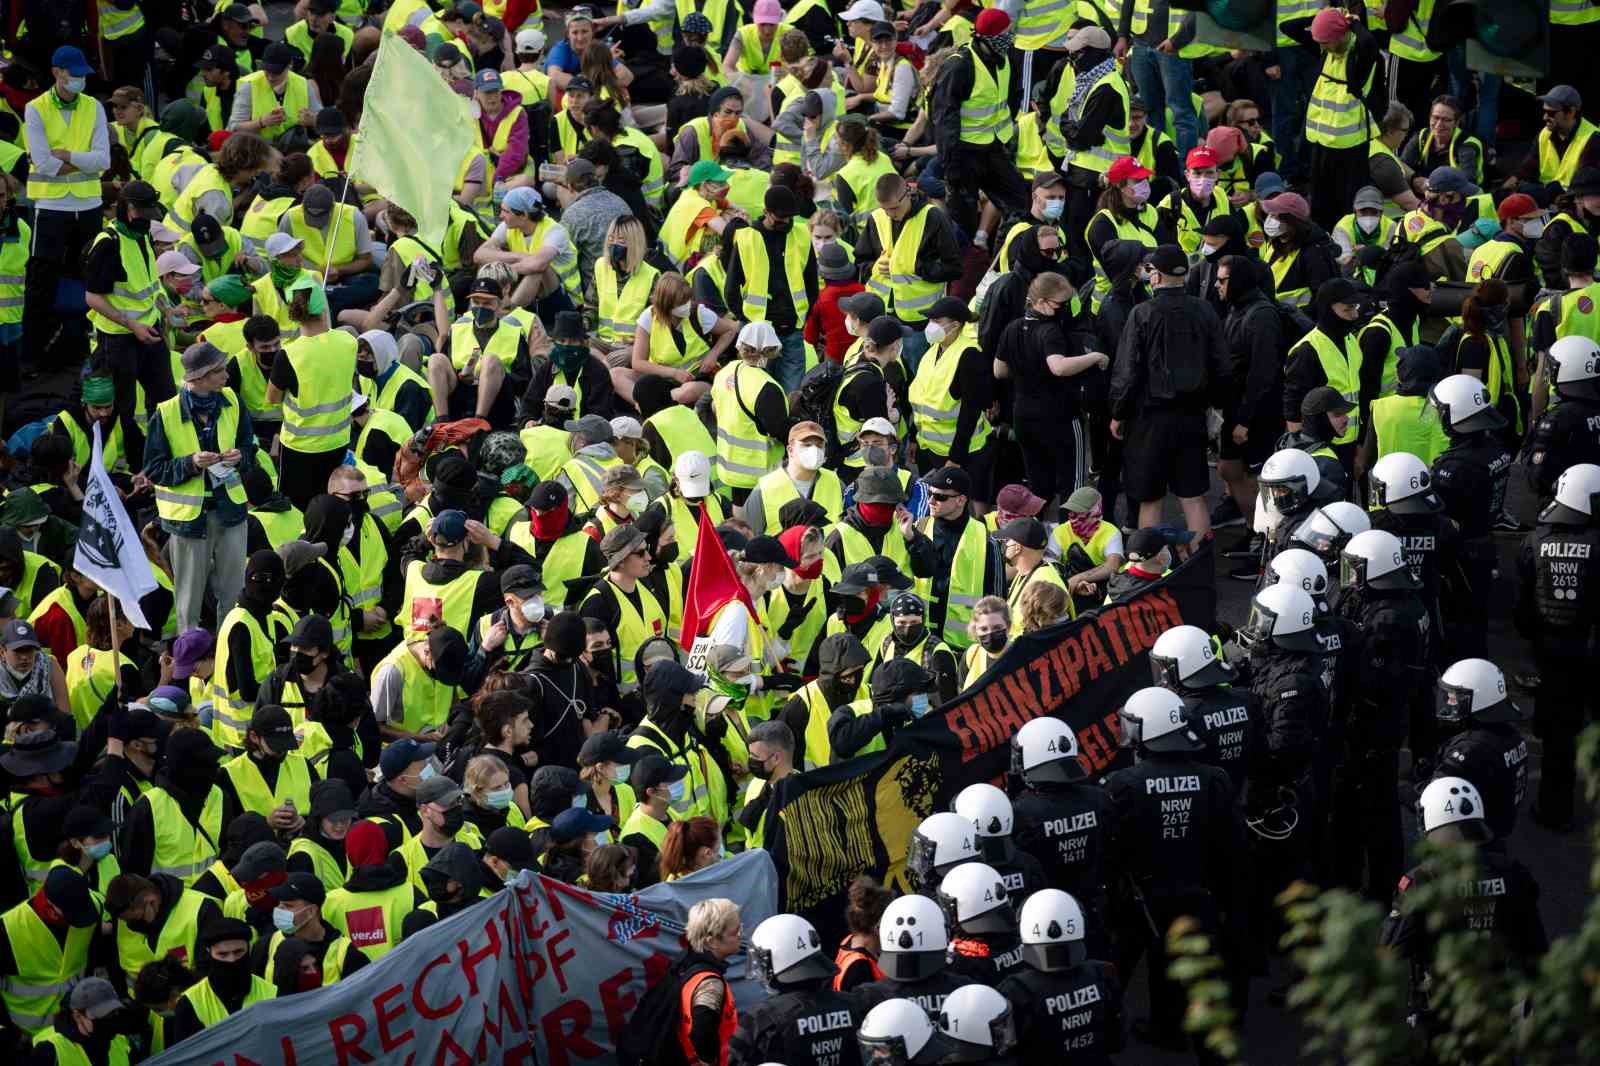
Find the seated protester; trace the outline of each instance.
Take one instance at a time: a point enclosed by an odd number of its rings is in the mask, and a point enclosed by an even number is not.
[[[146,689],[140,671],[123,649],[138,651],[137,630],[119,611],[113,620],[109,597],[100,597],[90,604],[87,614],[87,638],[70,656],[64,677],[71,709],[77,730],[87,743],[96,745],[105,737],[111,714],[115,714],[119,701],[130,701],[145,695]]]
[[[1107,582],[1106,603],[1122,602],[1136,594],[1146,585],[1162,577],[1171,567],[1173,560],[1171,546],[1174,542],[1170,532],[1155,527],[1135,531],[1127,537],[1127,564]]]
[[[79,982],[64,996],[49,1025],[37,1033],[27,1060],[28,1066],[67,1066],[78,1063],[129,1062],[132,1045],[128,1033],[138,1034],[142,1028],[139,1008],[125,1004],[110,981],[99,977],[89,977]]]
[[[500,262],[508,265],[520,280],[506,297],[516,307],[532,307],[561,292],[566,298],[547,308],[549,313],[566,308],[581,297],[576,248],[565,228],[548,217],[542,196],[533,188],[522,187],[510,190],[501,205],[499,225],[474,254],[474,263]]]
[[[259,464],[241,472],[240,478],[246,492],[249,508],[246,519],[247,529],[247,557],[263,550],[275,552],[284,544],[299,538],[304,529],[305,521],[303,514],[288,497],[273,486],[270,474]]]
[[[487,503],[479,494],[480,483],[475,468],[462,451],[451,449],[430,457],[422,470],[422,483],[429,486],[428,495],[410,509],[391,537],[391,543],[403,549],[417,538],[426,537],[432,517],[448,510],[456,510],[480,518],[486,517]],[[403,582],[407,560],[399,550],[391,552],[388,566],[393,572],[392,580]],[[390,574],[386,573],[385,582],[391,580]]]
[[[387,861],[390,851],[384,828],[377,823],[363,820],[353,825],[345,839],[345,849],[351,872],[343,886],[328,892],[321,909],[323,920],[344,935],[373,962],[381,958],[401,942],[403,921],[426,897],[412,885],[404,863]]]
[[[146,969],[170,957],[180,962],[195,962],[198,958],[199,930],[212,921],[223,917],[221,900],[184,887],[179,878],[156,872],[148,878],[130,874],[118,875],[105,889],[105,914],[115,922],[116,967],[125,982],[135,983]]]
[[[251,718],[245,740],[245,752],[222,764],[223,775],[217,780],[226,804],[230,801],[237,810],[258,812],[278,832],[291,836],[304,826],[303,812],[311,809],[310,789],[318,776],[298,750],[299,744],[289,712],[279,704],[258,704]]]
[[[547,480],[536,485],[528,497],[528,521],[514,521],[507,536],[529,553],[545,587],[544,596],[550,608],[575,607],[587,593],[596,575],[604,571],[604,560],[598,544],[583,532],[583,511],[569,504],[569,489],[560,482]]]
[[[415,433],[434,420],[433,402],[428,381],[414,370],[400,361],[396,340],[389,332],[373,328],[358,336],[357,361],[358,387],[381,409],[399,414]]]
[[[251,972],[248,954],[252,936],[250,929],[243,921],[227,917],[211,920],[201,930],[196,970],[202,978],[180,996],[168,1033],[170,1042],[177,1043],[256,1003],[277,996],[276,986]]]
[[[585,524],[584,532],[602,543],[607,534],[620,527],[634,524],[649,505],[650,498],[644,477],[632,466],[620,462],[605,471],[594,510]]]
[[[365,214],[348,203],[336,203],[334,191],[326,185],[316,184],[306,190],[299,205],[284,211],[277,231],[304,241],[303,252],[307,265],[320,273],[326,268],[326,293],[330,317],[337,320],[341,311],[369,306],[378,296],[378,272],[373,266],[372,241]],[[336,234],[334,226],[336,212],[340,214]]]
[[[374,668],[371,682],[373,710],[382,735],[389,739],[431,740],[443,735],[450,708],[461,695],[459,684],[467,659],[467,645],[459,632],[442,621],[423,633],[410,634]]]
[[[428,358],[427,376],[435,410],[453,417],[475,416],[500,424],[507,422],[515,392],[506,385],[508,378],[524,379],[529,371],[528,337],[520,319],[508,315],[509,305],[504,299],[500,283],[490,278],[476,278],[468,291],[469,312],[452,323],[448,321],[443,290],[436,291],[434,299],[435,325],[443,342],[441,350]]]
[[[291,878],[302,875],[314,875],[328,891],[338,887],[346,881],[350,872],[343,842],[355,818],[355,803],[348,785],[342,780],[332,779],[318,782],[311,787],[311,804],[303,825],[288,846],[286,868]]]
[[[428,899],[405,916],[402,925],[402,938],[408,937],[460,912],[478,901],[482,886],[482,868],[474,849],[463,843],[452,841],[439,848],[419,870],[415,881],[424,886]]]
[[[710,383],[739,329],[732,318],[693,300],[690,284],[680,273],[666,272],[657,279],[646,308],[638,316],[633,336],[630,366],[612,369],[613,385],[625,403],[635,404],[634,388],[646,376],[660,376],[673,383],[672,399],[690,408],[710,389]]]
[[[1121,529],[1103,518],[1103,498],[1093,486],[1082,486],[1071,493],[1062,505],[1062,521],[1053,529],[1051,539],[1067,575],[1067,586],[1080,609],[1088,609],[1099,604],[1102,596],[1101,589],[1122,567],[1125,561]]]
[[[573,389],[577,397],[576,417],[591,415],[609,419],[616,405],[610,370],[604,360],[592,353],[582,315],[575,311],[557,312],[550,336],[553,344],[549,359],[537,367],[522,397],[521,408],[525,412],[538,410],[551,386],[560,383]]]
[[[406,587],[395,623],[409,639],[440,621],[463,634],[472,632],[481,618],[493,614],[504,602],[499,571],[515,565],[530,565],[534,560],[509,537],[502,538],[477,521],[469,520],[460,510],[447,510],[437,513],[429,524],[428,539],[414,541],[402,554]],[[490,569],[476,569],[487,562]]]
[[[251,954],[252,970],[283,989],[305,991],[330,985],[358,970],[368,962],[367,955],[353,949],[350,940],[322,921],[322,907],[326,900],[327,888],[314,874],[297,871],[269,892],[273,903],[272,924],[275,929],[271,936],[258,938]],[[283,973],[281,951],[287,941],[302,945],[301,958],[309,958],[313,965],[308,966],[299,960],[288,974]]]
[[[83,491],[78,485],[80,469],[74,458],[73,442],[65,435],[45,433],[35,439],[30,450],[27,464],[14,476],[34,492],[56,518],[74,525],[81,521]]]
[[[584,809],[576,808],[560,812],[551,823],[548,832],[548,845],[539,860],[539,871],[545,875],[570,884],[582,884],[589,857],[597,847],[597,839],[617,830],[619,825],[613,818]]]

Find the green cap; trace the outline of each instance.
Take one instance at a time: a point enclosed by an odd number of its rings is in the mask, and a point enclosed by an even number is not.
[[[252,291],[243,278],[235,274],[225,274],[205,284],[205,292],[213,299],[232,309],[238,309],[249,304],[252,297]]]
[[[100,405],[109,405],[114,403],[114,385],[111,378],[97,375],[86,378],[81,382],[81,398],[84,403]]]
[[[726,169],[714,161],[701,159],[691,167],[687,181],[688,187],[695,187],[705,182],[711,182],[726,183],[732,177],[732,172]]]
[[[537,484],[540,480],[536,472],[524,463],[517,463],[502,471],[500,479],[502,487],[519,483],[531,486]]]
[[[307,271],[303,271],[288,287],[287,292],[292,297],[294,293],[304,290],[310,292],[308,303],[308,308],[312,314],[322,314],[327,308],[326,292],[323,286],[315,275]]]

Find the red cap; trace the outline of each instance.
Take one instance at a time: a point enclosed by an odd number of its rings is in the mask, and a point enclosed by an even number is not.
[[[997,8],[985,8],[977,17],[974,23],[974,33],[978,36],[993,36],[1004,32],[1011,27],[1011,19],[1005,12]]]
[[[1191,169],[1200,169],[1219,166],[1219,161],[1216,154],[1209,147],[1199,146],[1190,150],[1186,157],[1186,168]]]
[[[1152,172],[1144,167],[1134,158],[1130,156],[1125,156],[1117,159],[1111,164],[1107,172],[1107,183],[1115,184],[1128,180],[1135,180],[1148,178],[1152,176]]]
[[[217,130],[210,133],[208,139],[208,147],[211,152],[215,153],[220,150],[221,146],[232,136],[232,131],[226,130]]]
[[[1287,214],[1303,221],[1310,221],[1310,212],[1308,203],[1301,195],[1291,192],[1285,192],[1263,202],[1263,207],[1269,215]]]
[[[1515,193],[1505,199],[1498,207],[1498,218],[1503,225],[1510,220],[1539,210],[1539,205],[1531,196],[1521,193]]]
[[[355,823],[348,831],[344,843],[347,857],[353,866],[376,865],[384,862],[388,851],[387,839],[383,829],[375,822],[363,820]]]
[[[1311,35],[1314,42],[1321,44],[1329,44],[1338,40],[1349,30],[1350,24],[1346,15],[1340,10],[1333,8],[1324,8],[1313,17],[1311,27]]]

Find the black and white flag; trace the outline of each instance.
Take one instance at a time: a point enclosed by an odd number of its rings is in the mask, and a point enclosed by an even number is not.
[[[93,452],[83,500],[83,513],[73,566],[118,600],[121,612],[139,629],[150,629],[140,606],[140,598],[159,587],[137,530],[104,466],[100,425],[95,424]]]

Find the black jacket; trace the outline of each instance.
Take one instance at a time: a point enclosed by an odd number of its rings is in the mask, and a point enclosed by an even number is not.
[[[1220,320],[1205,301],[1186,295],[1180,287],[1163,287],[1130,313],[1115,361],[1110,391],[1112,418],[1125,421],[1142,411],[1164,409],[1198,412],[1210,403],[1224,403],[1232,386]]]

